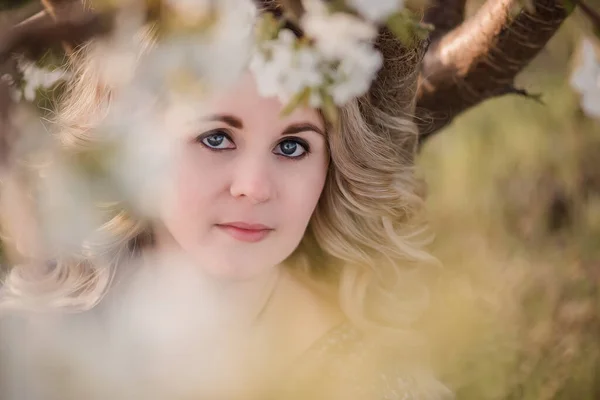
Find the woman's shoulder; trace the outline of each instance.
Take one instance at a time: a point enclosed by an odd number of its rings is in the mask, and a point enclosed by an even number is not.
[[[444,400],[453,398],[451,391],[440,382],[424,367],[403,357],[403,352],[386,345],[375,336],[366,334],[347,321],[346,321],[332,329],[317,341],[300,359],[286,380],[285,390],[289,393],[293,393],[292,398],[333,399],[357,400],[362,399],[419,400]]]

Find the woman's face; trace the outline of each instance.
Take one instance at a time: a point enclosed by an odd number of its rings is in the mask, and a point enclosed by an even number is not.
[[[199,123],[192,134],[182,141],[181,153],[176,160],[174,187],[165,194],[166,200],[161,209],[162,222],[175,243],[210,275],[227,279],[246,279],[260,274],[284,261],[298,245],[303,236],[324,186],[329,160],[324,124],[319,113],[313,109],[298,109],[288,116],[281,116],[282,105],[277,99],[260,97],[251,74],[245,74],[237,83],[225,91],[209,99],[208,106],[199,111]],[[161,235],[157,232],[157,239],[160,245]]]

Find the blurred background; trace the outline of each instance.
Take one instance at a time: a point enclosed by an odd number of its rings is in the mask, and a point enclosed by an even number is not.
[[[587,117],[581,110],[579,96],[569,84],[583,36],[595,36],[591,24],[579,11],[566,22],[549,44],[518,78],[516,86],[541,95],[541,102],[518,96],[509,96],[485,102],[460,116],[447,128],[426,142],[418,157],[418,170],[427,185],[429,216],[436,238],[431,250],[444,264],[439,286],[433,292],[433,307],[423,327],[433,339],[432,360],[445,381],[456,391],[458,399],[600,399],[600,122]],[[24,16],[33,14],[41,5],[32,1],[22,12]],[[48,98],[43,98],[39,104],[41,112],[49,105]],[[468,12],[473,12],[480,4],[471,1]],[[600,1],[589,4],[600,11]],[[18,2],[0,2],[3,7]],[[0,27],[5,20],[0,12]]]
[[[427,183],[429,215],[436,235],[433,251],[443,262],[445,279],[439,292],[433,327],[437,348],[432,352],[439,366],[458,389],[457,399],[600,399],[600,123],[585,116],[580,108],[580,98],[569,84],[583,35],[593,37],[593,29],[586,19],[577,11],[565,23],[548,45],[517,79],[517,86],[542,95],[541,102],[517,96],[508,96],[483,103],[458,117],[453,124],[426,143],[419,157],[419,170]],[[589,4],[599,11],[600,2]]]

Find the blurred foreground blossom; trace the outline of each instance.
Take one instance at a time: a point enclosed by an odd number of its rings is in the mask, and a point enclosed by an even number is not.
[[[51,167],[45,167],[37,189],[39,218],[40,218],[40,227],[44,242],[50,251],[50,259],[67,254],[78,253],[83,240],[93,240],[97,230],[102,224],[102,217],[95,205],[100,200],[96,197],[104,191],[104,187],[100,187],[97,182],[92,182],[71,165],[63,160],[55,159]]]
[[[212,12],[205,16],[210,20],[196,32],[178,32],[176,28],[167,31],[144,59],[138,73],[139,79],[150,84],[160,84],[168,88],[171,95],[190,94],[188,93],[204,95],[214,90],[220,90],[235,80],[247,67],[254,44],[254,25],[257,12],[256,5],[250,0],[212,0],[210,5]]]
[[[143,29],[144,21],[144,8],[139,5],[135,7],[131,6],[120,10],[116,13],[113,30],[109,36],[96,42],[90,52],[89,61],[90,65],[97,74],[102,84],[115,89],[130,84],[134,77],[143,51],[146,47],[148,32]]]
[[[270,361],[267,355],[272,342],[237,315],[231,315],[228,302],[236,297],[229,292],[222,292],[204,277],[196,265],[191,265],[183,253],[148,253],[141,259],[131,259],[123,266],[134,273],[119,281],[120,293],[109,297],[100,305],[99,311],[73,316],[58,313],[29,319],[30,330],[5,322],[0,328],[6,354],[2,361],[10,378],[0,389],[0,397],[4,400],[73,400],[77,399],[100,400],[123,400],[135,398],[163,399],[222,398],[243,398],[239,392],[253,384],[263,367],[268,368]],[[252,364],[256,374],[247,374]],[[256,370],[256,360],[261,360],[261,365]]]
[[[97,128],[97,134],[101,139],[96,149],[99,153],[95,158],[100,161],[103,171],[106,175],[115,196],[113,200],[122,202],[129,211],[139,217],[153,218],[157,215],[162,193],[168,184],[176,151],[176,138],[168,132],[169,128],[165,123],[164,114],[160,109],[161,103],[155,98],[141,92],[129,92],[127,96],[116,97],[107,116]],[[135,108],[131,110],[131,104],[136,104]]]
[[[347,3],[363,16],[368,19],[374,21],[382,21],[392,14],[401,10],[404,5],[404,0],[379,0],[375,1],[371,0],[347,0]]]
[[[581,106],[584,112],[589,116],[595,118],[600,119],[600,56],[592,40],[587,38],[583,40],[582,49],[581,62],[572,74],[571,81],[573,88],[581,94]]]
[[[126,84],[151,90],[154,95],[190,90],[190,88],[217,89],[235,80],[247,65],[253,45],[253,30],[257,10],[252,0],[207,0],[198,2],[179,0],[169,0],[167,4],[169,12],[159,34],[145,24],[145,9],[142,4],[121,9],[117,17],[115,27],[109,40],[100,42],[93,54],[102,80],[112,87]]]
[[[23,76],[23,85],[21,89],[13,91],[14,100],[19,101],[23,99],[29,102],[33,102],[36,97],[37,90],[42,89],[49,89],[59,82],[68,80],[72,76],[66,71],[59,68],[52,69],[42,68],[31,62],[21,61],[18,64]]]
[[[326,113],[335,106],[342,106],[353,98],[363,95],[369,88],[382,64],[382,56],[372,45],[377,33],[376,26],[346,12],[330,12],[322,1],[310,0],[303,2],[306,11],[300,22],[306,37],[298,39],[290,29],[278,29],[276,23],[268,18],[263,18],[263,31],[271,33],[265,38],[259,39],[258,47],[249,67],[256,77],[260,92],[266,96],[277,96],[282,102],[290,107],[300,104],[316,107],[323,107]]]
[[[128,209],[141,217],[155,217],[165,185],[170,181],[171,166],[177,150],[176,145],[191,117],[188,104],[199,105],[212,93],[223,89],[238,78],[247,66],[253,44],[253,29],[257,10],[251,0],[208,0],[201,2],[172,0],[167,3],[172,13],[162,31],[158,34],[145,26],[145,10],[142,6],[120,9],[112,35],[92,49],[92,66],[96,69],[100,81],[114,89],[107,112],[95,128],[98,145],[92,158],[98,160],[102,172],[116,195],[115,200],[126,204]],[[181,13],[192,13],[198,26],[192,28],[190,14],[184,27],[176,24]],[[173,125],[173,115],[185,115],[190,117]],[[200,111],[197,107],[194,111],[196,118]]]

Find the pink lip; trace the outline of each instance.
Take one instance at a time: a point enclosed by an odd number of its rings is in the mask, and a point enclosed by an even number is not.
[[[263,240],[273,229],[267,226],[260,224],[251,224],[243,222],[230,222],[232,223],[217,224],[216,226],[231,236],[235,239],[246,242],[257,242]]]

